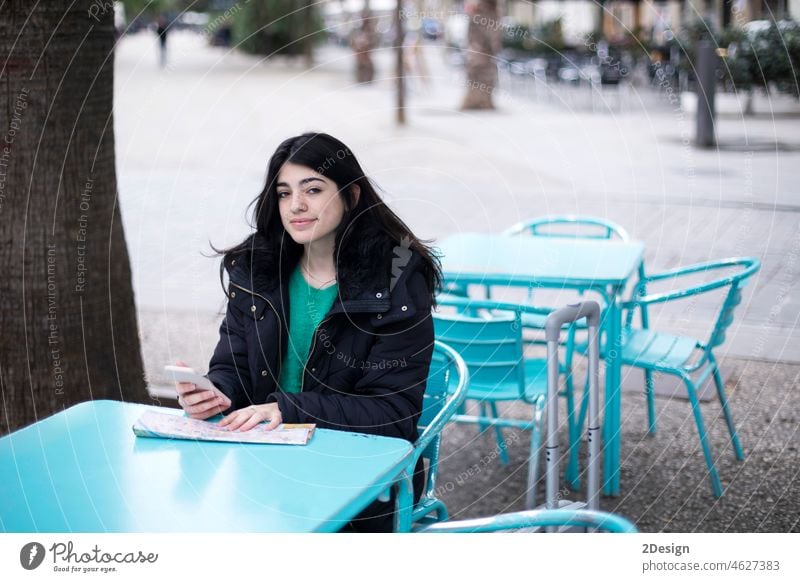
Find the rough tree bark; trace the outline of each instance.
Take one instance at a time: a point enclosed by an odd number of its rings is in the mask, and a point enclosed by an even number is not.
[[[468,34],[468,45],[466,56],[467,91],[461,109],[494,109],[492,96],[497,84],[498,76],[495,56],[501,47],[501,28],[499,18],[499,13],[496,0],[479,0],[467,5],[467,13],[469,17]]]
[[[116,194],[113,118],[113,3],[79,0],[75,2],[10,0],[0,9],[0,133],[0,268],[4,274],[0,279],[0,435],[82,401],[102,399],[148,402],[133,295],[130,266]]]

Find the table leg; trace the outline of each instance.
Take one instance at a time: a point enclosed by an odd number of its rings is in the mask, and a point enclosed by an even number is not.
[[[619,480],[621,440],[620,432],[621,408],[620,382],[621,374],[621,311],[616,291],[609,298],[605,320],[606,334],[605,367],[606,376],[605,397],[605,409],[603,427],[603,433],[605,446],[604,461],[604,479],[603,493],[608,496],[618,496],[620,485]]]
[[[615,421],[614,452],[613,450],[615,466],[613,476],[612,495],[617,497],[620,493],[620,469],[621,447],[621,406],[622,402],[621,385],[621,369],[622,313],[618,303],[617,302],[614,310],[615,342],[615,356],[613,360],[614,388],[614,409]]]
[[[411,531],[412,524],[413,500],[413,485],[411,476],[407,470],[404,470],[398,479],[394,486],[396,491],[396,498],[394,531],[398,533],[406,533]]]

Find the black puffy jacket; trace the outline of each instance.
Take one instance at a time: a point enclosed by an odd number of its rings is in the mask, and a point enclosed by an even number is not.
[[[433,295],[422,272],[423,262],[419,254],[404,244],[397,245],[385,239],[366,240],[338,257],[339,296],[314,333],[300,393],[284,393],[278,389],[277,382],[288,342],[288,275],[293,268],[260,234],[254,234],[252,252],[226,255],[222,263],[229,277],[227,311],[220,328],[220,339],[210,362],[208,376],[233,402],[230,411],[254,404],[277,402],[285,423],[316,423],[319,427],[368,433],[414,440],[433,349],[434,333],[431,311]]]

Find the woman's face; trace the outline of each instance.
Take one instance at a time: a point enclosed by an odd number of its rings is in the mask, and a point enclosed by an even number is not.
[[[344,202],[339,193],[336,183],[306,166],[286,162],[279,171],[276,186],[280,216],[285,229],[296,243],[306,245],[314,241],[316,247],[318,243],[334,245],[336,228],[341,222],[345,209]]]

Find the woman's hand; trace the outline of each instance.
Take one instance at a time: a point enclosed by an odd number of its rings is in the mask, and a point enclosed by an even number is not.
[[[178,397],[178,403],[189,416],[191,418],[201,420],[207,419],[221,413],[231,407],[232,403],[228,397],[223,395],[221,396],[210,390],[200,389],[196,384],[192,383],[179,382],[175,384]],[[185,363],[178,361],[176,365],[186,367]]]
[[[269,404],[254,405],[241,409],[235,411],[222,419],[218,424],[221,428],[226,426],[231,430],[237,430],[246,431],[251,429],[263,421],[270,421],[264,430],[272,430],[277,427],[282,423],[282,416],[277,403],[267,403]]]

